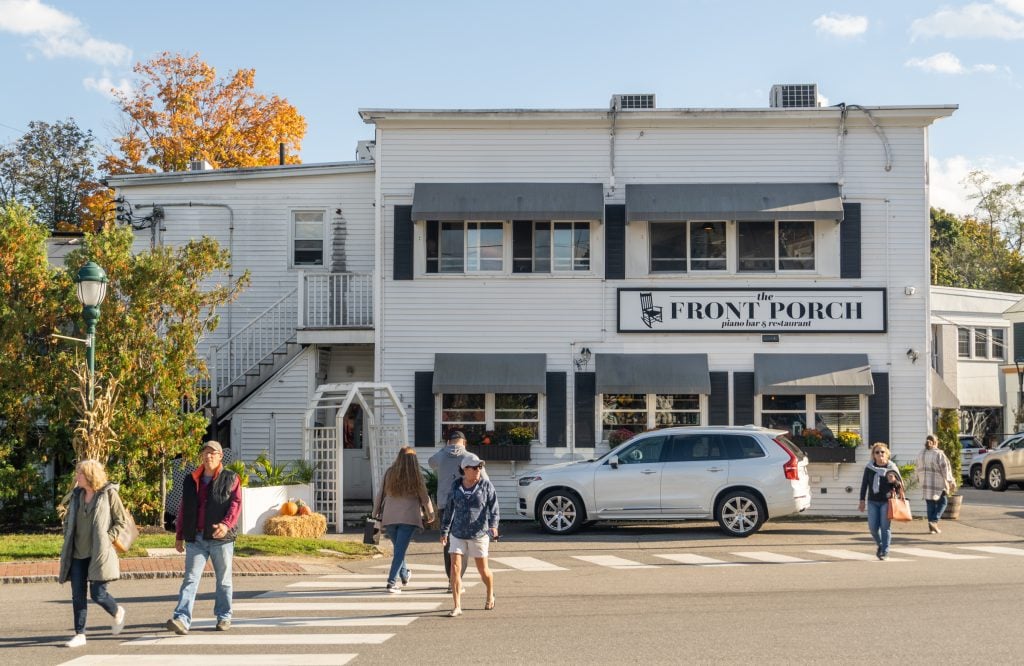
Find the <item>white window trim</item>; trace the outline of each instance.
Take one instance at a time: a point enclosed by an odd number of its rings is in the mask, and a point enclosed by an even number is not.
[[[657,429],[656,418],[656,397],[657,393],[645,393],[646,399],[647,422],[645,426],[645,431]],[[604,394],[597,394],[597,438],[600,443],[608,443],[604,435],[604,427],[603,416],[605,412],[604,406]],[[699,399],[699,406],[697,411],[699,418],[698,428],[708,425],[708,394],[697,394]]]
[[[536,441],[546,445],[546,394],[538,392],[538,436]],[[435,441],[440,441],[443,436],[444,425],[442,421],[443,405],[443,394],[439,393],[434,395],[435,411]],[[495,402],[495,392],[483,393],[485,397],[485,430],[494,430]]]
[[[864,394],[857,394],[859,398],[858,407],[860,418],[860,430],[862,437],[862,442],[868,442],[870,434],[867,427],[868,407],[868,396]],[[816,424],[817,400],[817,394],[805,394],[804,424]],[[755,394],[754,400],[755,404],[754,422],[759,425],[762,421],[762,400],[763,394]],[[795,413],[795,410],[778,410],[778,413]],[[773,410],[767,410],[771,413],[777,413]]]
[[[957,360],[962,361],[982,361],[1002,363],[1007,361],[1007,351],[1010,329],[1006,327],[994,326],[957,326]],[[993,352],[993,338],[992,333],[995,329],[1003,332],[1003,354],[999,357],[994,357]],[[978,330],[986,332],[987,338],[984,356],[978,355],[976,351],[976,334]],[[966,330],[968,334],[968,341],[969,355],[961,355],[959,347],[959,330]]]
[[[288,208],[288,269],[298,271],[312,271],[325,272],[329,271],[330,255],[329,229],[330,225],[329,209],[315,206],[297,206]],[[295,265],[295,213],[314,212],[323,213],[323,260],[321,266],[309,265]]]

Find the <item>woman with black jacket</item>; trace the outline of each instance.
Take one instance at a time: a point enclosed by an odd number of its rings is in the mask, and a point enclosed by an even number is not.
[[[902,480],[897,466],[891,461],[888,446],[880,441],[872,444],[871,459],[865,468],[862,480],[858,510],[863,513],[867,509],[869,531],[877,546],[876,555],[880,561],[887,559],[891,540],[891,524],[888,514],[888,500],[892,491],[902,486]]]

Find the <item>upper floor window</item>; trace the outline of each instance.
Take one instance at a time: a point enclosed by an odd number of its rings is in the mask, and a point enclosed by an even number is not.
[[[726,258],[726,227],[724,222],[679,222],[651,223],[649,235],[650,241],[650,272],[677,272],[715,270],[723,270],[727,269]]]
[[[958,338],[958,356],[964,358],[969,358],[971,355],[971,344],[970,346],[971,332],[969,328],[957,328]]]
[[[767,272],[797,270],[815,270],[814,222],[809,221],[803,222],[777,221],[773,222],[737,222],[737,253],[738,259],[737,270],[741,272]]]
[[[539,221],[528,220],[508,222],[502,221],[426,222],[426,273],[507,273],[510,265],[512,273],[570,273],[576,271],[589,271],[591,267],[591,230],[589,222],[571,221]]]
[[[456,273],[501,272],[504,266],[504,222],[427,222],[426,260],[428,273]]]
[[[325,266],[324,238],[325,234],[325,216],[324,211],[292,211],[292,265],[296,267]]]
[[[1000,328],[972,328],[960,327],[958,331],[958,357],[965,358],[1001,360],[1005,359],[1006,329]]]
[[[570,221],[514,221],[512,225],[513,273],[542,273],[584,271],[590,270],[590,223]]]

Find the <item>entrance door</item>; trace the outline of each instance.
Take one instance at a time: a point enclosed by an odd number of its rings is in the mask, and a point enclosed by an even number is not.
[[[366,428],[361,408],[357,405],[353,405],[349,409],[343,421],[343,476],[344,500],[372,500],[371,473],[370,469],[369,450],[366,444]]]
[[[663,436],[656,436],[646,438],[622,450],[618,453],[619,463],[616,469],[606,462],[596,470],[594,479],[595,501],[599,515],[610,517],[658,514],[661,509],[662,451],[668,438]]]

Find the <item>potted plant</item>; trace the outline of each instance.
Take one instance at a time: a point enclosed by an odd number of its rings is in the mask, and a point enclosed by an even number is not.
[[[862,440],[860,435],[854,432],[844,431],[846,432],[841,432],[836,436],[836,440],[840,446],[848,448],[855,448],[860,445]]]
[[[824,438],[821,431],[811,428],[804,428],[802,431],[803,444],[807,447],[814,447],[821,446]]]
[[[624,428],[613,430],[608,436],[609,447],[614,448],[634,437],[634,432]]]
[[[961,445],[959,435],[959,420],[956,409],[941,409],[939,415],[936,432],[939,442],[939,447],[946,455],[949,460],[954,482],[953,491],[948,494],[948,504],[942,518],[958,519],[963,500],[963,496],[958,493],[961,481]]]
[[[263,523],[269,518],[278,514],[280,507],[294,497],[308,504],[313,505],[313,492],[312,479],[314,467],[305,461],[296,461],[290,464],[275,464],[266,452],[262,452],[249,467],[248,487],[243,485],[242,511],[239,523],[239,534],[263,534]]]
[[[802,430],[801,445],[807,455],[809,462],[828,463],[843,463],[856,462],[856,452],[855,447],[860,440],[859,436],[853,433],[841,433],[834,439],[826,440],[823,433],[816,429],[806,428]]]
[[[467,450],[486,461],[529,461],[531,444],[535,437],[533,428],[520,426],[511,428],[502,435],[498,435],[495,431],[486,431],[476,443],[467,445]]]

